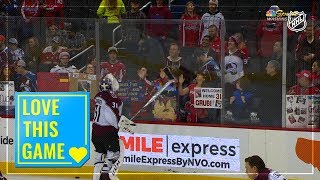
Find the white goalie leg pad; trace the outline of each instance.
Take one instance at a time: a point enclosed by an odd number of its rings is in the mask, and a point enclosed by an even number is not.
[[[102,172],[107,173],[109,173],[114,163],[118,160],[120,155],[120,151],[115,152],[111,151],[107,151],[107,154],[104,160],[104,164],[102,170]]]
[[[100,178],[100,174],[104,165],[104,161],[106,156],[105,154],[96,152],[94,167],[94,169],[93,180],[99,180]]]
[[[118,172],[120,167],[122,166],[124,157],[124,145],[122,140],[119,140],[120,150],[120,155],[118,159],[113,165],[110,171],[109,176],[111,180],[118,180],[119,178],[117,176],[117,172]]]

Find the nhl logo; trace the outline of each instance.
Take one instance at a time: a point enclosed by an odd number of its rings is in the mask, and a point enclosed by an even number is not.
[[[299,12],[293,12],[291,10],[288,16],[287,27],[292,31],[297,32],[295,33],[303,31],[306,27],[307,26],[306,15],[304,12],[305,11]]]

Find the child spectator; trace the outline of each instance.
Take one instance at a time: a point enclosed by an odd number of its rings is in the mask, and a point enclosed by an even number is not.
[[[152,83],[147,79],[148,75],[148,71],[145,67],[141,67],[137,72],[138,78],[139,78],[137,82],[141,88],[141,89],[144,93],[143,96],[143,100],[137,101],[131,101],[130,115],[132,116],[136,114],[148,101],[152,96],[153,94],[154,87]],[[141,113],[137,116],[140,117],[144,118],[142,119],[150,118],[152,114],[151,113],[151,106],[149,106],[145,108],[147,109],[143,109]]]
[[[219,33],[219,37],[225,37],[226,31],[225,20],[223,14],[219,11],[218,6],[218,0],[209,0],[209,11],[202,16],[201,20],[203,24],[202,34],[202,38],[201,39],[205,36],[208,35],[208,30],[210,25],[215,25],[217,28]]]
[[[11,53],[12,60],[15,62],[16,61],[24,59],[24,55],[25,55],[24,51],[20,48],[18,47],[18,43],[17,39],[13,38],[10,38],[8,41],[9,52]]]
[[[298,84],[294,86],[289,89],[288,94],[293,95],[312,95],[319,94],[320,92],[318,88],[313,86],[312,83],[312,76],[311,72],[307,70],[304,70],[300,72],[296,74],[296,75],[298,79]]]
[[[15,70],[16,74],[15,81],[15,90],[18,92],[35,92],[37,91],[37,87],[36,76],[35,74],[27,70],[26,69],[26,63],[22,60],[18,60],[15,64]]]
[[[70,54],[67,52],[61,52],[59,55],[59,60],[60,60],[59,64],[53,67],[50,71],[52,73],[68,73],[79,72],[75,66],[74,65],[70,65],[69,62],[70,58]]]
[[[25,59],[28,67],[30,71],[36,74],[38,71],[38,66],[40,61],[40,57],[42,52],[39,42],[38,38],[34,37],[32,37],[28,39],[27,42],[25,54]]]
[[[97,12],[98,17],[100,18],[104,17],[105,19],[106,17],[107,23],[119,23],[119,21],[121,18],[121,14],[124,14],[126,11],[125,6],[122,0],[102,0],[98,9]]]
[[[117,82],[121,82],[125,79],[126,73],[126,66],[121,62],[117,59],[117,57],[118,51],[116,47],[110,47],[108,50],[109,60],[105,62],[102,62],[100,66],[101,68],[101,78],[105,77],[105,76],[110,73],[119,81]]]
[[[314,86],[320,89],[320,60],[317,60],[313,63],[312,68],[312,74],[313,86]]]
[[[241,77],[236,83],[236,89],[233,93],[233,96],[230,97],[230,109],[232,114],[235,121],[236,122],[241,123],[241,121],[248,119],[249,119],[251,111],[252,111],[251,108],[253,97],[253,93],[249,90],[250,86],[250,81],[245,77]]]
[[[95,70],[95,66],[93,64],[89,63],[90,64],[87,64],[85,68],[85,72],[83,73],[94,75],[96,74]]]
[[[200,39],[201,35],[200,32],[201,26],[200,28],[201,23],[201,21],[200,23],[201,18],[200,16],[196,14],[195,5],[193,1],[189,1],[186,5],[185,12],[181,17],[179,27],[179,34],[180,34],[179,38],[181,47],[188,48],[194,48],[199,46]],[[189,54],[192,54],[193,50],[191,50]]]
[[[185,109],[188,113],[187,118],[187,122],[196,123],[196,122],[203,123],[208,123],[209,121],[208,114],[208,110],[204,108],[195,108],[194,105],[194,98],[195,90],[196,86],[198,88],[205,87],[204,84],[204,83],[206,79],[206,74],[205,74],[201,72],[197,73],[196,81],[195,83],[191,83],[188,87],[183,88],[184,79],[183,75],[180,75],[179,78],[179,88],[178,86],[179,95],[182,96],[189,94],[190,101],[188,101],[185,105]]]

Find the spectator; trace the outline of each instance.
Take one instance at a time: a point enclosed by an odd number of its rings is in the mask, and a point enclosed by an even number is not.
[[[132,116],[136,114],[148,101],[152,96],[153,95],[154,87],[152,83],[147,79],[148,75],[148,71],[145,67],[141,67],[137,72],[138,78],[139,78],[137,82],[141,88],[141,91],[144,93],[142,97],[142,100],[138,101],[131,101],[130,115]],[[151,112],[151,107],[149,106],[142,110],[142,112],[136,117],[140,117],[143,119],[149,118],[152,116]]]
[[[267,168],[264,162],[259,156],[255,155],[245,159],[245,166],[246,172],[250,180],[286,180],[286,178],[281,175],[277,172],[271,169]]]
[[[246,42],[244,39],[243,34],[241,33],[235,33],[234,36],[237,40],[238,42],[238,48],[245,56],[246,57],[250,58],[248,57],[250,57],[249,50],[247,47]]]
[[[12,68],[7,64],[6,64],[1,72],[0,79],[0,81],[13,81],[14,79],[14,72]]]
[[[52,44],[52,39],[57,36],[60,37],[60,38],[62,42],[61,44],[64,44],[65,43],[64,40],[62,36],[61,30],[59,30],[59,28],[54,24],[53,24],[49,26],[47,31],[46,34],[46,46],[51,46]]]
[[[98,9],[97,12],[98,17],[100,18],[104,17],[105,19],[106,17],[107,23],[119,23],[119,22],[121,18],[121,14],[125,14],[126,11],[125,6],[122,0],[102,0]]]
[[[96,74],[95,70],[95,66],[93,64],[89,63],[90,64],[87,64],[85,68],[85,72],[83,73],[94,75]]]
[[[130,2],[131,8],[132,9],[122,16],[123,17],[121,18],[125,20],[122,22],[122,37],[123,43],[128,51],[133,52],[137,52],[139,47],[139,43],[145,38],[145,22],[146,16],[140,9],[141,3],[140,5],[140,0],[131,0]]]
[[[320,93],[319,89],[318,88],[313,86],[312,81],[312,73],[308,70],[304,70],[300,72],[296,74],[296,75],[298,79],[298,84],[294,86],[289,89],[288,94],[293,95],[315,95]]]
[[[22,60],[18,60],[15,64],[15,70],[16,74],[15,81],[15,90],[18,92],[36,92],[37,90],[36,75],[33,73],[27,70],[26,69],[26,63]]]
[[[106,75],[110,73],[119,81],[117,82],[121,82],[125,79],[126,73],[126,66],[117,59],[117,57],[118,51],[116,47],[110,47],[108,50],[109,60],[105,62],[102,62],[100,66],[101,68],[101,78],[106,76]]]
[[[20,39],[21,43],[25,38],[28,38],[34,35],[34,26],[37,21],[39,21],[38,16],[39,18],[42,12],[42,9],[40,0],[23,0],[21,4],[21,11],[22,19],[23,17],[20,27],[21,25],[21,34],[22,32]]]
[[[240,41],[239,36],[234,35],[230,37],[228,43],[228,47],[227,45],[228,51],[227,50],[226,55],[232,56],[232,55],[240,57],[242,59],[244,67],[245,66],[247,66],[249,57],[249,55],[242,51],[239,46],[241,42]]]
[[[179,26],[179,30],[180,38],[179,37],[180,42],[180,46],[184,48],[193,48],[198,47],[199,45],[201,35],[200,32],[201,26],[200,28],[201,22],[200,23],[201,17],[198,15],[196,13],[195,5],[193,1],[189,1],[186,5],[185,12],[181,17]],[[188,54],[192,54],[193,50],[194,49],[191,49],[190,53]]]
[[[40,57],[42,52],[39,42],[38,38],[34,37],[32,37],[27,40],[28,42],[26,46],[25,57],[27,65],[30,71],[36,74],[38,71],[38,66],[40,61]]]
[[[66,28],[66,30],[67,36],[65,40],[66,40],[66,51],[69,52],[70,56],[73,57],[83,51],[86,47],[86,39],[84,35],[80,33],[76,27],[74,26],[70,26]],[[75,64],[79,67],[83,67],[85,64],[85,59],[82,57],[84,56],[80,56],[76,58],[74,64]]]
[[[8,41],[9,52],[11,53],[12,59],[14,62],[20,60],[24,59],[24,55],[25,55],[24,51],[20,48],[18,47],[18,43],[17,39],[13,38],[10,38]]]
[[[211,45],[210,42],[210,37],[208,36],[204,36],[202,40],[202,42],[201,49],[205,52],[208,57],[212,57],[217,62],[220,64],[219,60],[218,62],[219,57],[217,52],[213,50]]]
[[[206,74],[207,78],[206,77],[207,82],[213,83],[213,85],[209,87],[220,87],[220,81],[221,75],[220,68],[219,64],[212,58],[213,57],[207,56],[206,52],[200,49],[197,49],[194,54],[197,59],[196,59],[199,66],[197,71],[202,73],[205,74]]]
[[[50,71],[52,73],[68,73],[79,72],[75,66],[74,65],[70,65],[70,54],[67,52],[61,52],[59,55],[59,60],[60,60],[59,64],[53,67]]]
[[[291,87],[294,83],[295,78],[291,75],[295,73],[295,62],[294,58],[290,52],[287,52],[287,58],[286,62],[287,66],[286,67],[287,87]],[[283,53],[282,42],[280,41],[276,41],[273,47],[273,53],[271,57],[271,59],[276,60],[280,65],[282,68]]]
[[[47,21],[47,25],[48,27],[54,24],[58,24],[58,27],[61,29],[65,28],[64,27],[64,8],[65,8],[64,4],[64,0],[44,0],[43,6],[44,10],[44,17],[46,17]]]
[[[189,100],[186,104],[185,102],[185,109],[188,113],[187,118],[187,122],[196,123],[196,122],[203,123],[209,123],[208,110],[204,108],[196,108],[194,107],[195,99],[194,101],[195,88],[198,88],[205,87],[204,82],[205,84],[206,78],[206,74],[199,72],[198,74],[197,72],[196,83],[192,83],[188,86],[184,88],[183,87],[184,79],[183,75],[180,75],[179,78],[179,85],[178,89],[179,93],[180,96],[189,95],[190,101]]]
[[[60,37],[57,36],[52,39],[53,44],[51,45],[53,46],[49,46],[44,49],[41,56],[41,59],[39,67],[40,68],[39,70],[43,72],[48,72],[54,65],[58,65],[59,63],[59,54],[64,51],[66,51],[66,49],[64,47],[60,46]]]
[[[313,83],[312,81],[313,86],[314,86],[320,89],[320,60],[317,60],[313,63],[312,68],[312,77]]]
[[[251,109],[253,98],[253,94],[250,90],[250,82],[246,77],[242,77],[236,81],[236,89],[233,93],[233,96],[230,97],[230,109],[236,123],[238,123],[242,124],[242,123],[250,118],[250,114],[252,111],[252,107]]]
[[[209,40],[211,43],[211,44],[213,51],[215,51],[218,55],[219,62],[221,57],[220,51],[221,53],[221,42],[218,32],[219,32],[217,28],[214,24],[213,24],[209,26],[208,29]],[[202,43],[203,45],[203,42]]]
[[[265,69],[266,70],[266,74],[255,80],[259,80],[258,84],[259,83],[257,91],[258,95],[262,100],[261,104],[261,108],[262,112],[260,113],[261,115],[262,125],[267,126],[278,127],[282,127],[282,100],[281,102],[282,96],[282,89],[281,85],[282,85],[281,75],[280,70],[281,72],[281,66],[278,61],[272,60],[270,61],[269,61]]]
[[[282,40],[283,30],[283,23],[282,21],[262,20],[258,27],[256,31],[257,47],[257,54],[264,58],[269,58],[272,54],[272,48],[275,42],[280,41]],[[274,5],[269,8],[273,10],[276,11],[281,9],[279,7]],[[289,31],[288,31],[288,36],[289,36],[293,33]]]
[[[164,0],[156,0],[156,4],[155,6],[153,5],[149,10],[148,15],[148,19],[152,19],[148,25],[147,24],[148,35],[153,38],[157,38],[162,43],[164,49],[164,42],[167,38],[169,33],[171,30],[171,26],[170,21],[172,17],[172,15],[170,9],[164,4]]]
[[[308,24],[306,28],[306,37],[304,40],[300,41],[298,45],[297,44],[296,55],[297,61],[298,71],[303,70],[311,70],[312,66],[312,65],[315,60],[320,58],[320,52],[318,49],[320,46],[320,40],[315,38],[315,26],[312,25],[314,24]]]
[[[169,55],[166,59],[166,67],[170,68],[174,76],[179,77],[180,74],[184,74],[187,79],[187,82],[191,82],[190,81],[192,77],[190,69],[192,68],[191,62],[187,62],[179,56],[180,52],[180,48],[178,44],[176,43],[171,43],[170,46],[169,51]]]
[[[209,34],[208,31],[210,25],[215,25],[217,28],[219,33],[219,37],[225,37],[226,33],[226,29],[224,17],[222,13],[218,10],[218,0],[209,0],[209,11],[202,16],[201,20],[203,24],[202,36],[201,41],[203,37]]]

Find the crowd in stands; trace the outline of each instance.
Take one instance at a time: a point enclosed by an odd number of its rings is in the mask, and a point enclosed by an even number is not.
[[[128,81],[137,81],[143,83],[145,94],[143,99],[129,104],[131,116],[138,111],[150,97],[170,79],[163,70],[168,67],[176,79],[176,83],[168,87],[160,98],[154,103],[154,107],[140,114],[140,118],[153,118],[171,121],[197,123],[220,123],[221,117],[221,109],[194,108],[194,101],[195,87],[224,88],[223,106],[227,109],[226,121],[237,124],[248,124],[258,114],[263,126],[282,127],[282,100],[283,91],[291,95],[315,95],[320,94],[320,32],[317,18],[313,16],[308,16],[308,23],[305,31],[298,33],[287,30],[287,49],[283,51],[283,22],[264,19],[255,26],[255,34],[247,34],[243,31],[234,33],[220,9],[219,0],[207,0],[207,11],[199,11],[197,5],[193,0],[185,3],[185,11],[181,16],[180,20],[172,20],[173,16],[165,0],[156,0],[145,14],[140,9],[146,1],[138,0],[131,0],[127,2],[120,0],[102,0],[96,12],[98,17],[105,19],[105,27],[112,31],[116,24],[121,26],[122,49],[114,47],[109,42],[107,50],[102,51],[107,60],[101,59],[101,64],[97,65],[97,61],[89,58],[79,57],[72,59],[78,54],[88,47],[88,40],[76,23],[64,23],[64,0],[22,0],[19,5],[16,0],[8,0],[9,4],[1,4],[3,15],[16,16],[20,14],[21,18],[16,21],[16,28],[11,28],[11,22],[0,20],[0,63],[1,81],[15,80],[15,91],[37,91],[37,72],[66,73],[78,73],[97,74],[100,78],[112,73],[120,83]],[[45,17],[46,28],[45,37],[39,37],[37,33],[40,27],[38,17]],[[286,89],[282,85],[283,65],[286,65]],[[273,5],[269,9],[280,10],[279,6]],[[284,51],[286,51],[286,63],[283,62]],[[17,33],[10,33],[11,30],[17,30]],[[111,43],[111,38],[106,40]]]

